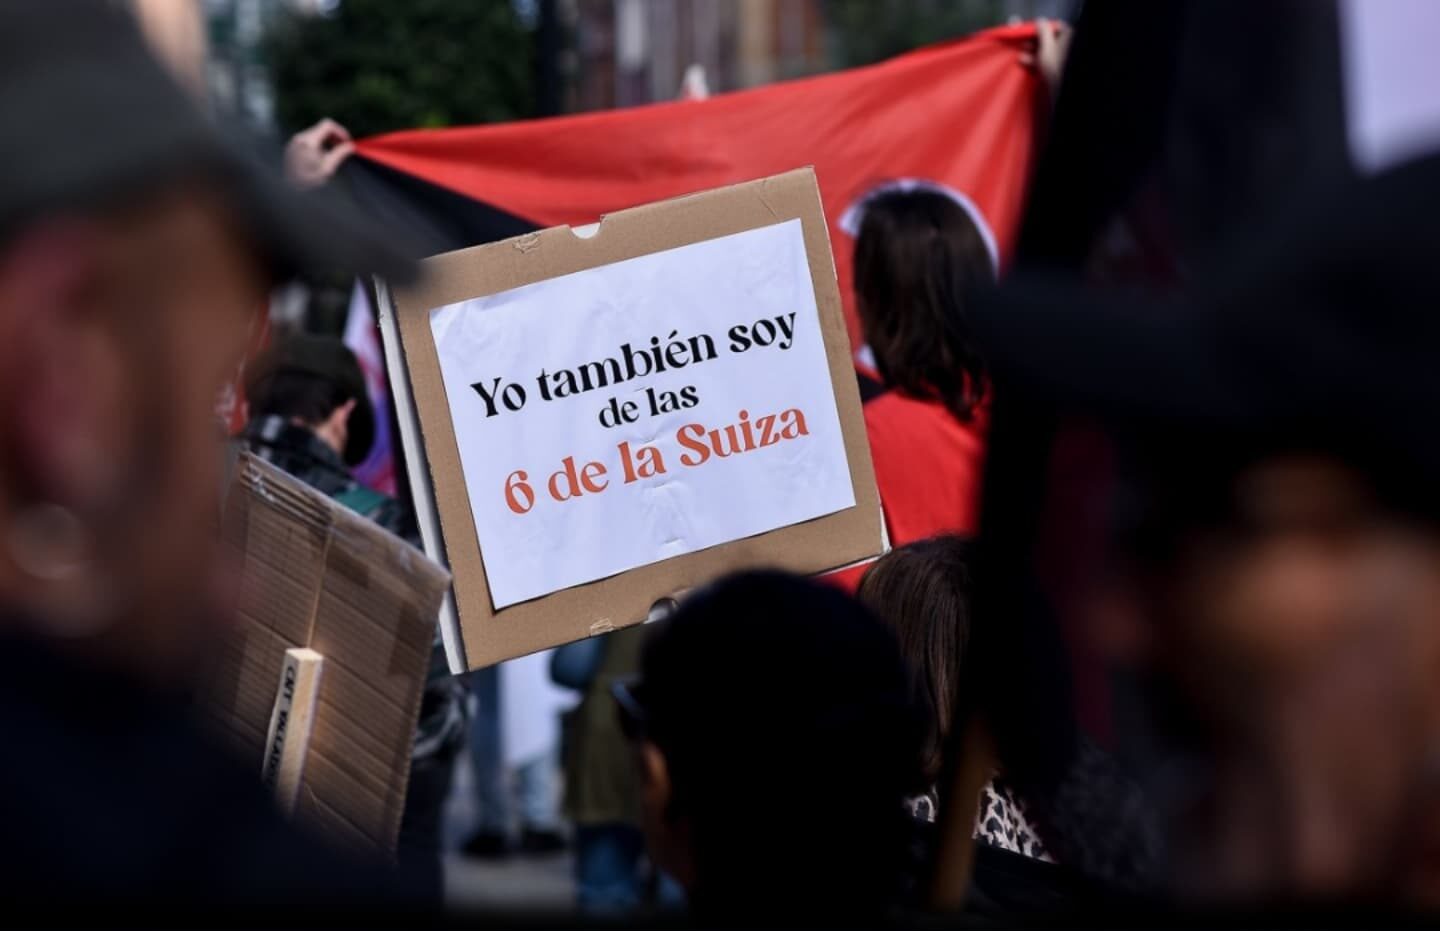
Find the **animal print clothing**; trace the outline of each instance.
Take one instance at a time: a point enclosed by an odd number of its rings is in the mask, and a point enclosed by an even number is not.
[[[990,846],[1020,854],[1044,862],[1056,862],[1027,817],[1024,805],[1009,787],[997,775],[983,787],[973,833],[974,838]],[[915,820],[934,823],[938,808],[938,795],[933,787],[925,793],[907,800],[907,807]]]
[[[1023,803],[999,777],[995,777],[983,788],[973,836],[991,846],[1017,853],[1044,862],[1056,862],[1028,818]]]

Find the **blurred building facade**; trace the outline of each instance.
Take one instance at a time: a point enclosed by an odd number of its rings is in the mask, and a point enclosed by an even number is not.
[[[522,21],[534,32],[536,41],[538,115],[630,106],[678,97],[688,68],[699,65],[710,92],[724,92],[833,70],[1007,21],[1049,17],[1069,18],[1078,0],[509,0]],[[159,12],[158,18],[202,19],[206,62],[202,79],[217,107],[266,132],[274,128],[275,97],[264,58],[264,35],[286,15],[326,15],[341,7],[346,0],[130,0]],[[856,54],[856,43],[872,35],[887,37]]]
[[[824,71],[826,60],[824,0],[568,0],[568,17],[572,22],[575,75],[565,107],[572,111],[632,105],[677,97],[685,70],[692,64],[702,66],[711,89],[726,90],[758,85],[781,78]]]
[[[564,109],[571,112],[635,105],[677,97],[687,67],[700,65],[712,92],[734,90],[817,73],[852,64],[843,53],[846,29],[863,31],[871,20],[877,28],[904,29],[923,42],[1009,21],[1042,17],[1068,18],[1076,2],[1070,0],[752,0],[539,0],[544,15],[558,16],[571,39],[565,60],[557,66],[566,72]],[[926,35],[925,25],[940,30]]]
[[[322,15],[335,9],[342,0],[155,0],[177,6],[198,2],[202,9],[209,50],[206,74],[208,90],[218,107],[225,112],[239,115],[257,129],[270,130],[274,124],[274,93],[263,58],[262,42],[266,33],[281,17],[289,14]]]

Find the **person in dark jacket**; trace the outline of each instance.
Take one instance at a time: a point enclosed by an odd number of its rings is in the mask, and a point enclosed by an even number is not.
[[[348,470],[367,456],[374,434],[374,417],[362,371],[354,355],[339,339],[299,333],[277,343],[256,365],[246,392],[252,416],[242,435],[250,451],[419,548],[421,544],[413,521],[396,499],[360,484]],[[450,674],[437,626],[411,759],[411,770],[399,842],[402,854],[432,861],[438,871],[441,818],[457,756],[464,744],[466,730],[464,681]]]
[[[1440,439],[1426,413],[1440,404],[1440,371],[1434,364],[1440,317],[1416,310],[1440,305],[1440,285],[1432,271],[1440,254],[1440,157],[1429,155],[1365,179],[1338,182],[1309,202],[1234,235],[1233,251],[1180,297],[1159,301],[1032,272],[975,305],[997,385],[1053,403],[1056,418],[1105,439],[1110,467],[1081,485],[1053,458],[1044,470],[1023,466],[1028,502],[1044,502],[1043,524],[1091,522],[1084,538],[1104,585],[1072,588],[1053,602],[1114,668],[1138,683],[1135,713],[1117,732],[1117,746],[1142,764],[1147,783],[1164,791],[1170,887],[1187,901],[1321,907],[1331,916],[1338,901],[1434,910],[1440,903],[1440,678]],[[1042,537],[1014,551],[1049,552]]]
[[[351,350],[336,338],[307,334],[296,334],[283,338],[256,362],[249,375],[246,397],[251,416],[242,435],[250,451],[392,532],[419,546],[417,531],[396,499],[362,485],[351,475],[350,467],[363,461],[373,441],[375,417],[359,364]]]
[[[903,901],[907,888],[912,824],[904,802],[919,789],[920,722],[909,700],[904,665],[891,633],[855,601],[834,588],[777,572],[752,572],[731,577],[686,599],[670,619],[655,622],[641,653],[639,680],[615,688],[622,719],[639,763],[643,819],[651,857],[683,886],[696,919],[724,923],[826,918],[847,923],[880,921]]]
[[[337,267],[405,275],[407,265],[325,200],[302,199],[230,149],[147,51],[135,25],[116,3],[71,2],[0,5],[0,125],[0,245],[0,730],[7,742],[0,791],[0,901],[43,904],[47,916],[68,908],[105,908],[105,922],[116,923],[120,907],[274,906],[293,903],[375,905],[393,893],[390,877],[351,866],[282,820],[253,772],[213,749],[197,734],[184,708],[192,677],[227,627],[232,579],[216,529],[222,446],[212,404],[239,359],[269,288],[296,268]]]

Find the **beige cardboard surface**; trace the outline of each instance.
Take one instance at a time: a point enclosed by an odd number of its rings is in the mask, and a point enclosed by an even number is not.
[[[474,668],[644,620],[654,602],[738,569],[767,565],[812,574],[863,560],[883,551],[883,523],[827,231],[813,170],[806,169],[607,215],[593,236],[583,239],[564,226],[428,259],[420,283],[392,294],[451,572],[467,662]],[[431,309],[614,262],[794,219],[800,219],[857,506],[828,516],[674,558],[495,611],[492,606],[429,321]]]
[[[267,733],[289,649],[308,648],[323,661],[323,672],[315,684],[308,745],[293,788],[295,817],[334,840],[386,852],[394,849],[408,781],[409,759],[440,601],[449,583],[448,573],[402,541],[257,458],[242,454],[226,504],[225,535],[244,554],[238,625],[223,650],[200,701],[201,713],[258,772],[268,751]]]

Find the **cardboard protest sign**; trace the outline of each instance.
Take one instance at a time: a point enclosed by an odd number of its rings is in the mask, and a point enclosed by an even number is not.
[[[422,497],[430,485],[454,584],[465,663],[473,668],[644,619],[653,603],[734,569],[762,564],[815,573],[874,556],[884,548],[883,529],[826,229],[813,173],[809,169],[613,214],[585,235],[563,227],[430,259],[420,285],[393,294],[393,308],[429,474],[417,476]]]
[[[198,704],[202,716],[274,788],[282,808],[338,842],[386,852],[394,849],[404,805],[412,744],[433,641],[435,620],[449,581],[447,572],[398,538],[254,456],[242,454],[226,502],[224,533],[243,558],[237,627],[225,645]]]

